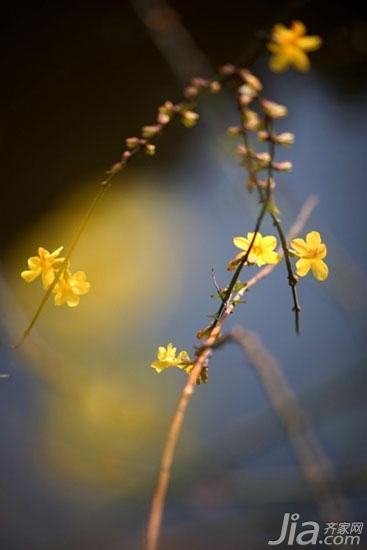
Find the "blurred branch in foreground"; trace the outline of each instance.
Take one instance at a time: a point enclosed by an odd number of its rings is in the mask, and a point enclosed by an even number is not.
[[[193,38],[182,23],[179,13],[164,0],[131,0],[131,5],[139,18],[148,31],[154,43],[163,55],[173,72],[180,82],[184,84],[194,76],[198,74],[212,74],[213,68],[204,54],[198,47]]]
[[[256,334],[241,327],[234,327],[229,334],[229,339],[239,344],[243,349],[250,364],[255,370],[264,388],[275,411],[283,424],[304,478],[309,485],[316,501],[320,508],[320,514],[325,520],[342,521],[343,513],[345,506],[341,497],[339,488],[333,473],[332,465],[318,441],[306,416],[299,406],[294,395],[285,378],[279,364],[264,347],[260,339]]]

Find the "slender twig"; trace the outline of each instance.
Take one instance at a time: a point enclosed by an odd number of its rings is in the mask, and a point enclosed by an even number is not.
[[[270,161],[267,170],[267,181],[266,188],[263,195],[261,197],[262,206],[256,222],[252,238],[248,248],[238,265],[226,290],[223,297],[222,302],[214,318],[214,322],[210,328],[214,328],[219,321],[221,316],[225,310],[231,297],[233,290],[248,259],[264,218],[269,206],[271,199],[272,169],[274,160],[275,150],[274,143],[270,150]],[[241,109],[239,98],[238,100],[239,109]],[[246,135],[244,131],[244,136]]]
[[[30,322],[24,332],[20,341],[13,347],[18,348],[24,341],[31,332],[41,313],[49,298],[63,273],[67,269],[70,258],[94,212],[107,191],[111,186],[113,178],[139,153],[148,145],[153,143],[154,137],[147,139],[140,139],[136,147],[132,150],[125,150],[122,155],[121,160],[117,162],[106,172],[107,176],[99,185],[99,188],[89,207],[85,216],[69,247],[67,254],[59,269],[55,273],[54,281],[50,284],[45,293]],[[183,106],[188,104],[188,100],[183,100],[175,105],[175,109],[172,113],[169,122],[173,121]],[[164,129],[168,123],[156,123],[157,131],[154,136],[157,137],[162,134]],[[193,107],[197,104],[192,98],[189,103]],[[224,75],[217,77],[222,80],[226,80],[227,76]],[[205,89],[199,91],[202,93]]]
[[[178,440],[189,401],[195,390],[196,384],[202,370],[207,362],[213,346],[220,336],[223,325],[234,309],[237,293],[233,299],[225,305],[223,311],[197,356],[192,370],[184,387],[171,423],[161,460],[159,473],[156,487],[154,491],[148,518],[146,537],[146,550],[156,550],[159,538],[163,516],[164,507],[170,479],[172,467]],[[289,238],[293,238],[296,229],[297,233],[306,222],[316,204],[315,197],[310,197],[303,206],[296,220],[289,233]],[[259,280],[270,274],[277,265],[270,265],[259,271],[264,274],[260,277],[251,279],[242,291],[254,285]]]
[[[107,179],[101,183],[98,192],[94,198],[71,244],[63,262],[58,270],[55,274],[55,277],[53,281],[47,289],[40,303],[23,335],[19,343],[14,346],[15,349],[22,344],[31,331],[55,287],[68,265],[72,253],[79,241],[82,234],[92,215],[105,194],[110,184],[110,181],[114,174],[111,174]]]
[[[274,211],[268,211],[271,217],[274,225],[278,233],[281,246],[285,260],[288,277],[288,282],[291,289],[293,304],[293,310],[295,314],[295,325],[296,333],[300,334],[300,324],[299,315],[301,310],[296,289],[297,279],[294,275],[288,249],[286,237],[279,218]],[[251,172],[251,177],[254,182],[259,195],[260,202],[264,203],[266,200],[269,204],[269,196],[271,181],[273,177],[273,165],[275,153],[275,142],[273,138],[273,122],[267,117],[265,117],[265,122],[269,137],[269,153],[271,160],[268,168],[267,185],[266,191],[261,185],[257,173],[255,170]],[[242,134],[246,150],[250,150],[250,145],[248,133],[245,127],[241,124],[242,128]],[[241,121],[242,123],[242,109],[240,101],[237,101],[238,108],[241,115]],[[260,106],[259,97],[257,101]]]
[[[274,212],[270,213],[274,225],[277,230],[279,237],[286,265],[287,272],[288,276],[288,283],[291,289],[293,304],[293,310],[295,314],[295,325],[296,333],[299,334],[300,332],[300,315],[301,308],[299,303],[296,285],[298,281],[294,274],[291,262],[288,248],[287,244],[287,240],[279,219]],[[263,194],[263,189],[258,185],[256,185],[260,196]]]

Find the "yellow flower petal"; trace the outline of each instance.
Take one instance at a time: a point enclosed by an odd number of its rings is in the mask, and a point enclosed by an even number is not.
[[[312,231],[307,234],[306,239],[307,246],[313,249],[317,249],[320,246],[321,242],[321,238],[320,233],[316,231]]]
[[[274,251],[267,251],[262,254],[262,258],[264,261],[264,263],[272,264],[276,264],[280,261],[280,257],[278,253]]]
[[[275,24],[272,30],[272,39],[276,42],[281,43],[285,41],[287,41],[292,38],[293,34],[292,30],[288,28],[282,24]]]
[[[91,287],[90,283],[86,281],[86,276],[85,272],[81,271],[74,273],[73,280],[73,292],[77,294],[78,295],[83,295],[89,292],[89,291]]]
[[[288,69],[289,65],[289,60],[287,56],[283,54],[279,53],[279,54],[271,56],[269,60],[269,68],[274,72],[279,73],[283,72]]]
[[[303,238],[296,238],[291,241],[290,245],[293,250],[298,256],[302,256],[306,254],[307,252],[307,245]]]
[[[327,253],[327,246],[323,243],[322,243],[318,246],[317,253],[317,258],[321,260],[322,259],[326,257]]]
[[[280,45],[274,42],[268,42],[266,45],[267,49],[271,52],[275,54],[276,54],[280,53],[282,49]]]
[[[293,33],[295,35],[299,37],[303,36],[306,32],[306,28],[302,21],[298,21],[300,20],[296,20],[292,22],[291,26],[291,30]]]
[[[257,265],[257,266],[261,267],[267,263],[264,258],[262,254],[262,256],[258,256],[255,254],[251,254],[250,252],[249,258],[249,262]]]
[[[64,301],[62,293],[58,292],[54,294],[54,303],[56,306],[60,306],[64,304],[65,303],[65,299]]]
[[[310,66],[310,62],[307,56],[301,49],[294,47],[292,49],[291,55],[291,59],[293,66],[297,69],[302,72],[305,72],[309,70]]]
[[[62,251],[64,247],[62,246],[61,246],[58,248],[50,254],[49,253],[50,257],[55,258],[58,256],[59,256],[60,252]]]
[[[35,257],[30,257],[27,262],[28,263],[28,267],[32,270],[39,269],[41,264],[40,259],[38,256],[33,256]]]
[[[321,37],[314,35],[316,36],[304,36],[298,39],[297,44],[304,52],[309,52],[314,51],[320,48],[322,44],[322,40]]]
[[[42,259],[43,258],[49,256],[49,251],[46,249],[42,247],[39,247],[38,250],[39,257]]]
[[[276,247],[277,243],[277,240],[275,236],[270,235],[262,238],[261,245],[261,246],[263,250],[268,248],[272,250]]]
[[[67,297],[66,302],[69,307],[74,307],[78,306],[80,301],[80,297],[78,295],[70,293],[71,294]]]
[[[50,268],[42,271],[42,285],[45,290],[53,283],[55,277],[54,270],[51,268]]]
[[[256,236],[253,245],[254,246],[258,246],[262,240],[263,238],[261,233],[257,231]],[[250,245],[252,241],[254,236],[254,232],[250,232],[247,234],[248,246]]]
[[[329,272],[327,264],[324,261],[320,260],[314,260],[311,262],[311,266],[312,272],[316,279],[320,281],[324,281],[328,276]]]
[[[299,259],[296,263],[296,272],[299,276],[303,277],[307,275],[311,267],[311,263],[310,260],[304,259]]]
[[[161,362],[163,360],[166,355],[166,351],[165,347],[161,346],[159,346],[158,351],[158,358]]]
[[[151,368],[155,369],[157,373],[161,373],[166,367],[165,364],[158,360],[155,360],[155,361],[151,363]]]
[[[173,346],[173,343],[169,342],[171,343],[168,343],[167,348],[167,354],[176,356],[176,347]]]
[[[245,251],[248,249],[250,242],[249,240],[244,237],[238,236],[233,238],[233,242],[236,247],[240,249]]]
[[[21,272],[21,276],[25,281],[29,283],[31,282],[40,275],[41,271],[41,269],[37,269],[39,270],[26,270]]]

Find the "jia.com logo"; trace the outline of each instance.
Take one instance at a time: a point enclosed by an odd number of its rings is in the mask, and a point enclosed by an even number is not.
[[[269,540],[268,545],[274,546],[282,544],[292,546],[318,545],[323,544],[327,546],[351,546],[360,544],[360,536],[363,532],[364,522],[356,522],[350,523],[346,522],[332,523],[327,523],[322,526],[318,523],[313,521],[299,522],[300,514],[296,513],[285,513],[284,516],[279,538],[276,540]]]

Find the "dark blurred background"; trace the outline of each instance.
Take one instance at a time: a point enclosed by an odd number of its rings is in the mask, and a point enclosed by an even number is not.
[[[17,279],[27,259],[40,244],[51,250],[68,242],[107,167],[118,159],[126,138],[154,119],[156,108],[167,99],[179,100],[183,83],[192,76],[209,76],[219,63],[251,60],[253,69],[265,83],[268,96],[289,106],[289,118],[280,125],[296,134],[296,145],[284,156],[294,161],[294,173],[281,178],[278,194],[285,227],[290,226],[306,197],[315,192],[321,201],[305,230],[319,229],[329,246],[330,279],[322,285],[308,279],[299,286],[303,305],[301,338],[293,334],[289,292],[283,269],[249,293],[247,302],[236,314],[236,321],[258,332],[284,368],[287,379],[310,417],[348,503],[345,521],[367,521],[365,365],[366,301],[365,131],[367,124],[367,23],[360,2],[290,1],[163,2],[110,0],[103,2],[14,2],[3,5],[1,21],[1,152],[2,182],[1,219],[2,319],[0,371],[11,376],[0,380],[0,466],[0,548],[6,550],[139,548],[166,431],[183,382],[182,373],[170,371],[159,377],[148,369],[157,345],[172,340],[181,348],[192,349],[194,335],[217,304],[210,301],[212,266],[224,285],[226,262],[233,256],[232,236],[250,231],[256,218],[257,201],[244,191],[244,175],[231,151],[235,145],[224,137],[227,125],[236,124],[236,111],[226,94],[203,101],[200,125],[191,131],[174,124],[159,141],[157,158],[140,158],[118,179],[75,253],[75,268],[88,271],[94,289],[76,312],[48,308],[28,344],[16,352],[10,349],[32,314],[41,295]],[[210,385],[199,389],[187,417],[168,498],[162,549],[263,549],[278,533],[284,512],[299,512],[307,520],[317,520],[318,512],[298,468],[283,429],[240,351],[231,347],[214,357]],[[323,36],[323,48],[311,56],[311,73],[270,74],[260,34],[277,22],[304,21],[310,33]]]

